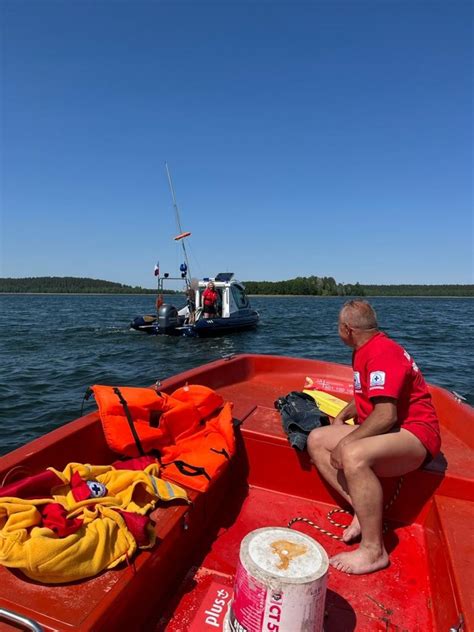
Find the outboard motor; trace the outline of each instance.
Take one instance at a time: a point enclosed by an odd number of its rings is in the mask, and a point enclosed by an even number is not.
[[[177,308],[170,304],[164,304],[159,307],[158,312],[158,326],[161,331],[169,331],[174,329],[179,325],[178,318],[178,313]]]

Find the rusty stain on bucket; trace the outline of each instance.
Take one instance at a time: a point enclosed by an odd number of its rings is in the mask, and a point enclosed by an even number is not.
[[[307,552],[307,547],[291,542],[287,540],[279,540],[270,544],[274,552],[280,557],[281,563],[276,567],[282,570],[286,570],[288,567],[291,560],[298,556],[302,555]]]

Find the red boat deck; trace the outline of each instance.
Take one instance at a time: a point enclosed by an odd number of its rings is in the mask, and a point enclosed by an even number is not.
[[[374,575],[348,576],[330,568],[326,607],[325,632],[344,632],[352,630],[427,632],[431,630],[448,629],[458,622],[458,612],[463,612],[466,620],[472,607],[469,602],[470,574],[462,575],[468,564],[465,560],[457,574],[452,569],[458,567],[456,557],[472,552],[472,542],[465,542],[463,550],[459,551],[450,513],[446,511],[445,518],[449,523],[444,525],[452,540],[451,547],[445,545],[442,520],[438,522],[439,508],[432,506],[414,522],[407,524],[390,521],[386,541],[391,560],[390,567]],[[237,566],[240,542],[247,533],[261,527],[286,526],[293,517],[305,517],[335,533],[341,532],[327,522],[327,512],[337,505],[279,492],[251,485],[238,515],[229,527],[221,529],[209,552],[200,564],[193,560],[195,572],[183,584],[180,599],[173,603],[170,619],[164,619],[158,629],[173,632],[184,632],[183,622],[188,621],[194,625],[191,630],[204,630],[201,605],[209,592],[213,593],[215,583],[223,583],[232,588],[232,579]],[[345,545],[322,534],[309,525],[298,523],[292,528],[298,528],[319,541],[330,556],[347,549]],[[265,458],[262,467],[271,478],[273,469],[281,462],[281,455],[271,463]],[[315,472],[304,470],[308,477],[308,487],[312,482],[315,492],[319,484]],[[256,434],[257,418],[252,414],[252,428],[247,436],[245,422],[243,433],[248,443],[250,434]],[[262,424],[268,441],[268,419],[263,415]],[[460,590],[455,598],[451,593],[452,581]],[[292,473],[285,469],[282,476],[292,478]],[[402,489],[400,503],[404,502],[406,495]],[[460,515],[466,517],[462,506],[458,506]],[[252,446],[247,443],[248,452],[251,457]],[[190,579],[194,579],[195,584],[190,591]],[[433,552],[437,547],[437,554],[433,559]]]
[[[326,605],[325,632],[346,632],[350,630],[404,630],[425,632],[434,629],[428,563],[424,543],[424,534],[421,525],[395,526],[388,538],[388,545],[391,552],[391,566],[379,574],[352,577],[330,570]],[[261,527],[286,526],[294,516],[306,516],[318,524],[333,529],[327,522],[326,514],[333,506],[257,488],[251,488],[237,519],[229,528],[221,530],[211,549],[200,566],[196,568],[197,583],[205,577],[211,577],[216,581],[226,583],[232,590],[232,580],[238,562],[239,544],[248,532]],[[159,627],[170,632],[184,632],[183,621],[199,621],[199,607],[206,594],[199,591],[190,590],[189,576],[182,587],[181,599],[173,605],[174,613],[166,624]],[[330,555],[346,549],[345,545],[319,533],[307,525],[301,525],[301,530],[319,541]],[[418,561],[414,570],[413,559]]]
[[[313,469],[306,454],[300,455],[289,446],[273,402],[290,391],[301,389],[306,375],[320,375],[335,396],[348,391],[350,368],[305,360],[256,356],[242,356],[184,373],[164,383],[167,392],[186,382],[208,384],[234,403],[234,416],[242,422],[238,456],[207,494],[195,494],[192,508],[180,505],[164,507],[154,512],[160,544],[152,551],[140,552],[132,566],[110,571],[78,584],[52,587],[34,584],[0,566],[0,606],[19,610],[52,630],[113,630],[118,629],[187,632],[221,629],[224,611],[214,617],[218,625],[203,625],[204,612],[209,610],[217,590],[222,590],[230,596],[242,538],[257,527],[286,526],[293,517],[305,516],[325,528],[336,531],[326,520],[327,511],[339,503]],[[433,394],[442,425],[443,455],[427,468],[407,475],[398,498],[387,514],[389,529],[386,539],[391,561],[389,568],[368,576],[349,576],[330,568],[326,607],[325,632],[361,630],[411,632],[445,631],[458,624],[461,612],[465,622],[464,632],[474,629],[474,614],[470,592],[473,584],[471,523],[474,518],[472,456],[474,440],[467,427],[474,422],[473,410],[457,403],[448,393],[434,387]],[[20,463],[32,472],[49,464],[59,468],[69,461],[105,463],[115,458],[101,440],[100,423],[95,413],[43,438],[1,460],[0,475]],[[301,523],[293,525],[319,541],[330,556],[346,546]],[[387,479],[383,485],[387,498],[391,497],[397,481]]]
[[[325,631],[370,630],[418,631],[445,630],[458,625],[462,617],[465,631],[474,626],[474,612],[470,597],[474,583],[471,560],[474,546],[468,527],[474,515],[474,478],[472,468],[472,437],[467,437],[467,428],[459,429],[459,423],[469,424],[468,419],[452,419],[451,396],[435,386],[433,394],[442,423],[443,448],[441,456],[423,470],[407,476],[398,499],[388,513],[389,525],[386,541],[391,561],[390,567],[374,575],[348,576],[330,568],[326,608]],[[276,399],[292,390],[301,390],[306,375],[314,373],[314,366],[308,367],[304,361],[292,371],[283,373],[270,369],[245,376],[244,380],[222,386],[219,390],[226,399],[235,402],[235,416],[243,421],[242,428],[248,462],[250,488],[239,513],[229,528],[222,529],[204,560],[195,566],[183,583],[181,595],[173,603],[173,614],[162,620],[160,628],[175,632],[183,630],[183,621],[188,621],[197,632],[203,613],[201,606],[217,586],[223,584],[231,587],[238,559],[240,541],[249,531],[266,526],[286,526],[293,517],[304,516],[328,530],[338,531],[327,522],[327,511],[337,506],[332,494],[321,482],[305,455],[299,455],[290,448],[281,427],[280,417],[273,405]],[[319,541],[330,556],[348,547],[306,525],[298,522],[293,528],[298,528]],[[326,374],[326,384],[333,384],[332,394],[349,399],[341,391],[347,369],[338,366],[333,375]],[[383,483],[389,499],[396,482],[387,480]]]

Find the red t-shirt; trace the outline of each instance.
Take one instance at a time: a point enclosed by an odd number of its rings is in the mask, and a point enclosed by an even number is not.
[[[421,438],[415,428],[421,425],[439,438],[439,424],[426,383],[419,369],[408,353],[399,345],[380,331],[353,353],[354,385],[354,395],[359,424],[363,422],[374,409],[372,398],[381,396],[395,399],[397,403],[397,426],[406,428]],[[432,453],[440,450],[434,435],[432,443],[424,446]]]

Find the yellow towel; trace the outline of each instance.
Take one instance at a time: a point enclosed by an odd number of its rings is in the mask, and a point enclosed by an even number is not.
[[[19,499],[3,498],[0,501],[0,523],[7,512],[9,516],[6,525],[0,532],[0,563],[7,567],[20,569],[27,577],[46,583],[62,583],[94,576],[104,569],[112,568],[133,555],[137,547],[135,540],[126,527],[125,521],[118,512],[97,504],[92,510],[83,509],[84,524],[78,531],[64,538],[58,538],[50,529],[33,525],[41,517],[39,512],[30,504],[38,501],[25,501],[22,508]],[[19,524],[24,524],[25,516],[34,514],[30,532],[23,528],[18,528]]]
[[[29,500],[10,497],[0,498],[0,565],[19,569],[29,578],[46,583],[63,583],[94,576],[104,569],[112,568],[133,555],[137,548],[137,544],[117,509],[144,514],[160,500],[187,499],[186,492],[179,486],[157,478],[160,466],[152,464],[143,471],[116,470],[110,466],[94,466],[71,463],[61,472],[51,468],[64,482],[64,486],[55,489],[53,498]],[[52,502],[59,502],[68,510],[68,517],[80,517],[84,523],[77,532],[61,538],[48,528],[42,527],[42,517],[37,507]],[[74,472],[79,472],[84,479],[97,480],[105,484],[108,491],[108,496],[86,500],[76,503],[67,485]],[[150,529],[150,546],[154,545],[154,531]]]

